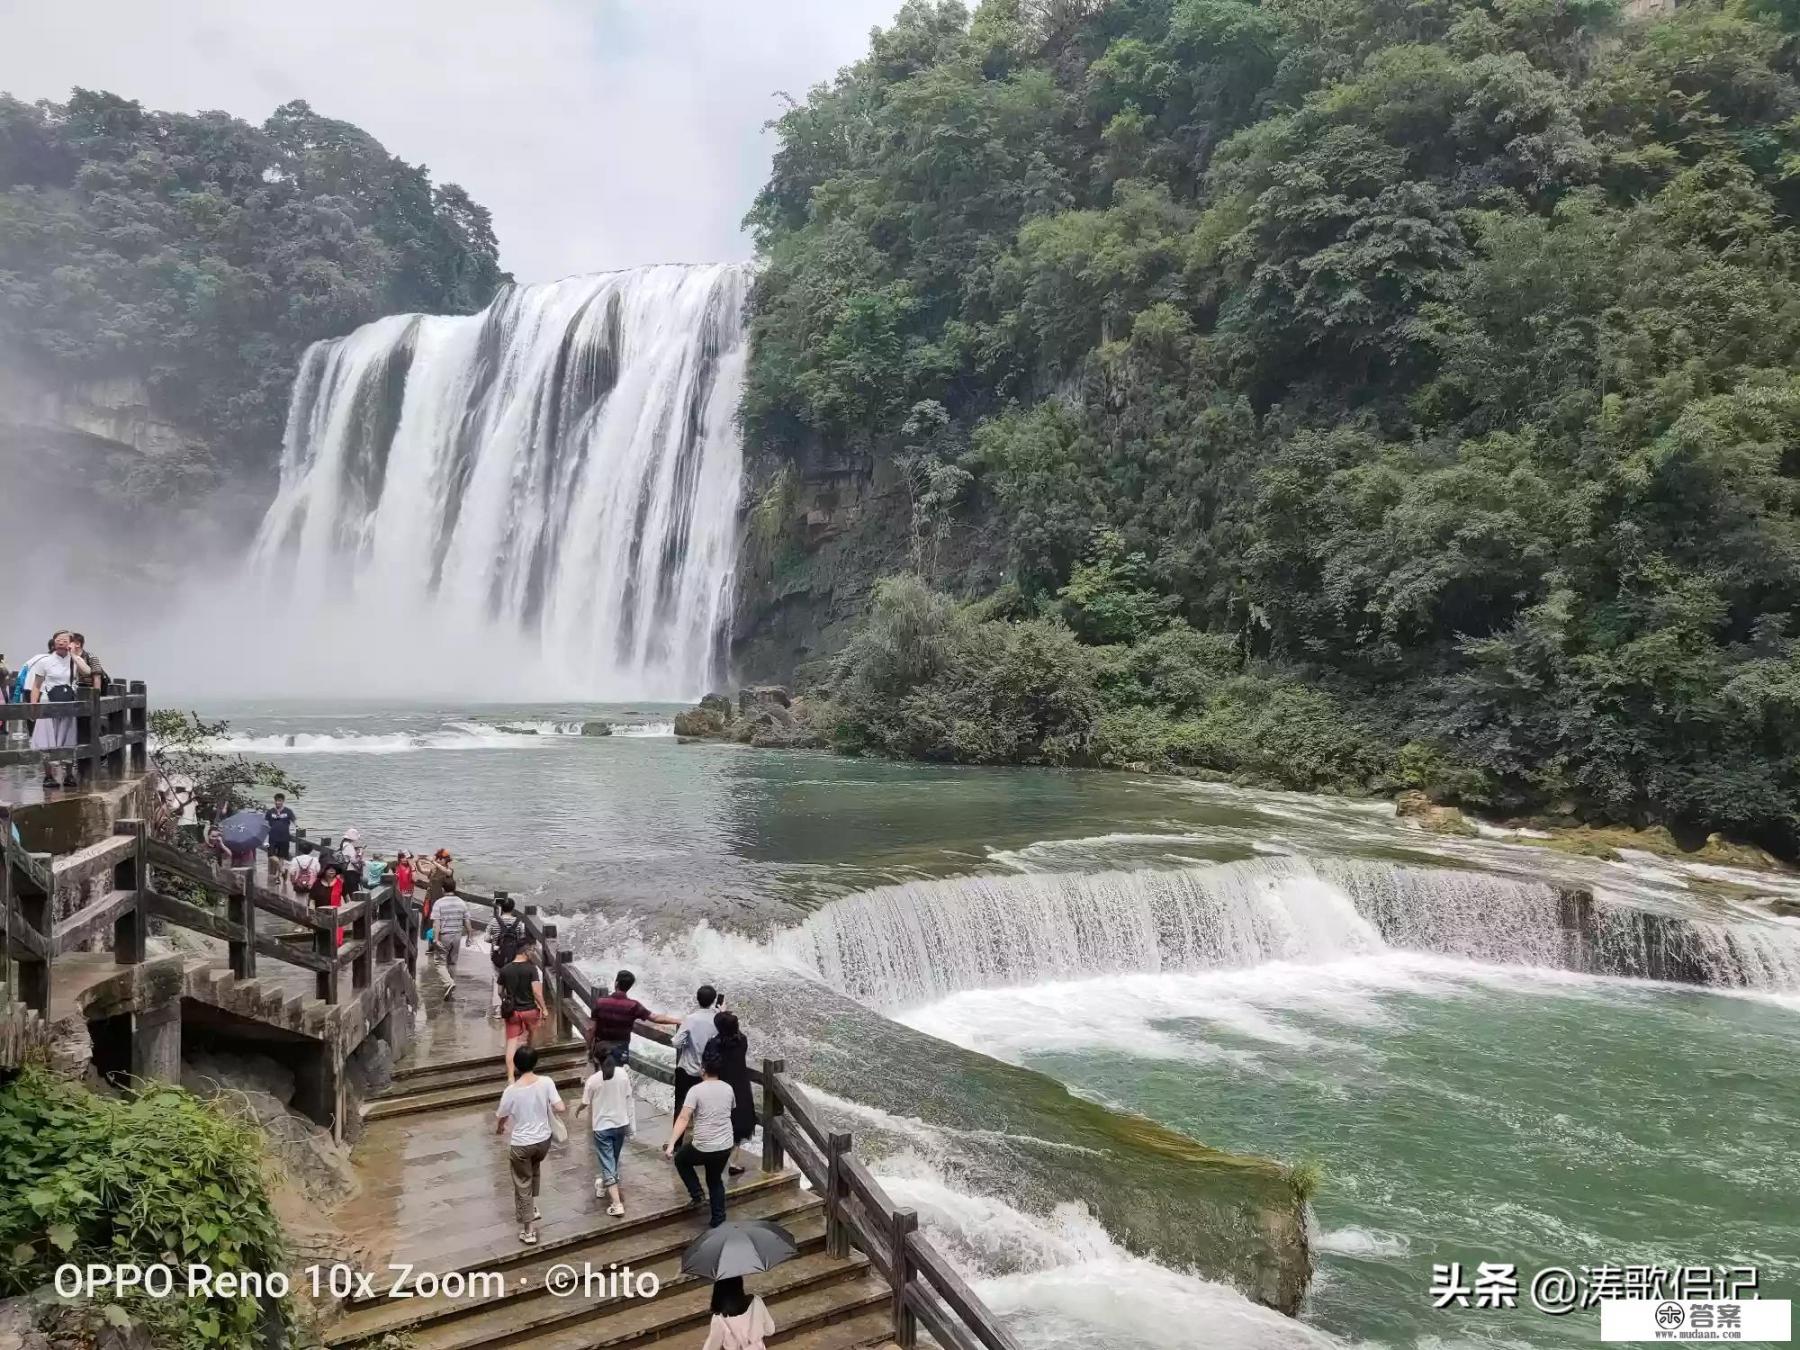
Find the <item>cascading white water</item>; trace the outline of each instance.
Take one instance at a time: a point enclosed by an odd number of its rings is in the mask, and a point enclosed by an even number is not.
[[[742,452],[734,420],[746,361],[742,312],[751,273],[745,265],[651,267],[506,289],[481,315],[389,317],[308,350],[292,395],[278,491],[254,544],[253,565],[274,604],[307,607],[284,650],[284,669],[303,680],[332,673],[330,662],[311,672],[308,648],[328,633],[386,634],[404,644],[410,687],[505,697],[690,698],[720,674],[730,604]]]
[[[1398,948],[1500,964],[1579,969],[1733,986],[1800,987],[1800,932],[1774,923],[1698,921],[1589,900],[1576,906],[1549,885],[1471,871],[1409,867],[1348,860],[1276,857],[1200,868],[961,878],[884,886],[837,900],[775,939],[780,954],[817,972],[832,987],[881,1008],[905,1008],[960,991],[1123,973],[1246,967],[1272,961],[1321,961]]]

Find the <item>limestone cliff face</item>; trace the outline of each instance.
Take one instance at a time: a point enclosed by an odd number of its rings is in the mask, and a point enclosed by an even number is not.
[[[41,435],[89,437],[148,456],[174,454],[203,444],[198,433],[163,418],[152,409],[149,391],[140,377],[129,375],[82,381],[62,381],[35,372],[25,361],[0,349],[0,419],[18,435],[33,430]]]
[[[889,457],[866,450],[812,443],[784,453],[747,446],[732,645],[733,675],[743,682],[801,683],[842,646],[868,608],[875,581],[920,566],[932,583],[955,594],[972,595],[992,589],[1003,576],[1005,547],[993,514],[981,500],[969,503],[946,538],[926,557],[915,556],[912,526],[912,498],[906,480]]]

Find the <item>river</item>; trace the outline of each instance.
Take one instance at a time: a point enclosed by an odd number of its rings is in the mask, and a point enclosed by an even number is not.
[[[1050,1076],[1083,1097],[1224,1148],[1317,1164],[1315,1276],[1298,1322],[1254,1306],[1232,1290],[1125,1249],[1120,1218],[1079,1186],[1036,1185],[1028,1202],[984,1189],[970,1130],[907,1109],[908,1089],[840,1075],[831,1101],[883,1143],[882,1174],[1036,1350],[1317,1344],[1557,1346],[1597,1339],[1597,1315],[1431,1308],[1434,1263],[1514,1262],[1525,1275],[1545,1265],[1758,1265],[1768,1297],[1800,1293],[1800,1176],[1791,1142],[1800,1107],[1800,922],[1770,918],[1759,896],[1800,897],[1800,878],[1640,855],[1610,861],[1562,854],[1496,830],[1476,840],[1425,835],[1394,821],[1392,807],[1118,774],[945,768],[674,742],[670,708],[653,704],[414,707],[316,703],[218,705],[234,748],[279,762],[305,782],[301,823],[329,834],[355,823],[376,849],[451,847],[471,884],[505,886],[560,915],[584,959],[638,965],[652,1003],[679,1003],[692,972],[793,1004],[854,999],[870,1026],[914,1033]],[[1637,908],[1681,918],[1703,969],[1734,987],[1706,988],[1567,969],[1550,882],[1591,888],[1607,923]],[[613,736],[580,736],[582,722],[610,720]]]

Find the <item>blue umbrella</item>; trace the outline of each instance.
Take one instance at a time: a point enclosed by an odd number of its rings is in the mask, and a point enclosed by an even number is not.
[[[239,852],[259,847],[266,843],[269,831],[268,824],[261,811],[246,809],[234,813],[219,824],[220,837],[228,849]]]

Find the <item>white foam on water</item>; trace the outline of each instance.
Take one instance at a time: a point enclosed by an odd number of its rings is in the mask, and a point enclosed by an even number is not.
[[[807,1094],[832,1111],[857,1120],[892,1137],[905,1139],[913,1149],[928,1152],[938,1165],[950,1156],[956,1141],[995,1142],[1002,1141],[1096,1157],[1102,1156],[1098,1151],[1084,1146],[1001,1130],[973,1129],[930,1123],[916,1117],[897,1114],[872,1105],[845,1098],[813,1084],[802,1084]]]
[[[1022,872],[1042,870],[1066,870],[1065,864],[1091,861],[1092,855],[1130,846],[1208,842],[1213,836],[1196,832],[1178,831],[1174,832],[1120,832],[1037,841],[1017,849],[989,849],[986,854],[991,862]]]
[[[666,738],[674,736],[674,725],[672,721],[634,724],[612,723],[612,737],[635,738]]]
[[[1063,1203],[1046,1216],[1030,1215],[994,1198],[966,1193],[945,1183],[930,1160],[904,1156],[885,1160],[878,1169],[879,1180],[897,1204],[917,1210],[922,1227],[1028,1350],[1191,1350],[1202,1327],[1205,1344],[1224,1350],[1319,1350],[1344,1344],[1327,1333],[1260,1306],[1224,1285],[1135,1256],[1118,1246],[1085,1207]]]
[[[451,720],[435,731],[374,733],[352,731],[234,734],[208,741],[206,748],[217,753],[267,755],[334,754],[390,755],[432,750],[526,749],[570,742],[611,739],[583,737],[581,721],[532,720],[524,719],[493,723]],[[646,739],[673,736],[673,723],[657,722],[634,724],[613,724],[611,738]]]
[[[1410,1243],[1404,1236],[1384,1233],[1351,1226],[1314,1234],[1312,1241],[1315,1250],[1343,1256],[1381,1260],[1405,1257],[1410,1253]]]
[[[257,735],[231,735],[211,741],[206,748],[218,753],[269,755],[340,754],[389,755],[431,750],[529,749],[547,743],[554,738],[504,733],[496,729],[468,730],[458,728],[434,732],[370,734],[348,733],[292,733]]]
[[[1247,1069],[1259,1067],[1255,1049],[1216,1043],[1217,1035],[1270,1047],[1322,1047],[1325,1038],[1313,1022],[1335,1023],[1348,1027],[1380,1026],[1393,1020],[1382,999],[1398,993],[1452,996],[1471,992],[1466,976],[1485,969],[1474,964],[1384,952],[1380,956],[1317,964],[1273,962],[1245,970],[1124,975],[1000,990],[965,991],[897,1015],[895,1020],[936,1038],[1016,1063],[1045,1054],[1107,1052],[1138,1058],[1198,1062],[1227,1060]]]

